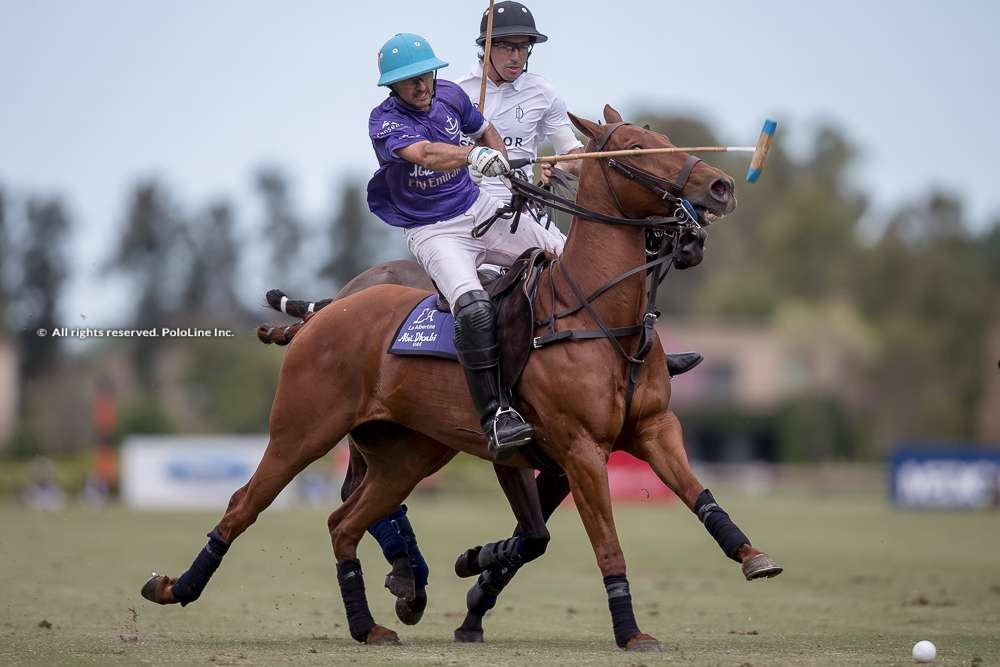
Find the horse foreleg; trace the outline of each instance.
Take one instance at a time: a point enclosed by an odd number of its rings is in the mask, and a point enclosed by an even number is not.
[[[629,447],[629,451],[649,464],[657,475],[696,515],[719,545],[727,557],[741,564],[742,571],[747,580],[777,576],[784,569],[764,552],[752,546],[750,540],[717,502],[710,491],[699,482],[691,469],[685,449],[681,424],[673,412],[667,411],[662,417],[640,431],[637,438]]]
[[[455,565],[456,574],[461,577],[480,575],[468,592],[466,600],[468,612],[461,626],[454,631],[455,640],[459,642],[483,642],[482,620],[485,613],[494,607],[501,592],[522,565],[544,554],[550,538],[545,522],[569,491],[564,477],[540,473],[536,479],[531,470],[494,465],[495,472],[518,522],[511,538],[470,549],[460,555]],[[562,491],[551,489],[550,480],[554,480]]]
[[[578,441],[560,463],[566,471],[573,497],[591,543],[602,575],[608,598],[615,640],[619,647],[634,651],[660,651],[660,643],[653,637],[640,631],[635,618],[629,586],[626,574],[626,564],[614,524],[607,471],[607,454],[596,442]]]

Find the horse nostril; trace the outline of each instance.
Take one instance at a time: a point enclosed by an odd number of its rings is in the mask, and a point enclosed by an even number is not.
[[[717,200],[724,203],[730,199],[733,191],[733,185],[728,179],[718,178],[711,184],[710,189],[712,196]]]

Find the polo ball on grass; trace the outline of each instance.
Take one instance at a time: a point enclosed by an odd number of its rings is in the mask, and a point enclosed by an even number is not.
[[[923,640],[916,643],[913,647],[912,652],[912,656],[915,661],[919,663],[928,663],[934,661],[936,657],[936,647],[931,641]]]

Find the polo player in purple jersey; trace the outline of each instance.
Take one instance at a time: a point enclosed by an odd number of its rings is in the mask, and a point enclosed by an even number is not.
[[[509,265],[528,248],[539,247],[559,255],[564,242],[536,225],[521,225],[513,234],[503,225],[494,225],[481,238],[472,238],[471,229],[494,214],[503,203],[479,189],[470,176],[470,169],[477,176],[503,176],[510,171],[501,137],[457,84],[436,78],[436,71],[448,64],[437,58],[424,37],[403,32],[388,40],[378,53],[379,85],[390,87],[390,96],[370,113],[369,133],[380,166],[368,184],[368,204],[371,211],[386,223],[403,229],[408,248],[450,303],[455,316],[455,343],[492,457],[501,461],[532,440],[533,430],[514,409],[500,407],[499,348],[496,335],[494,307],[477,274],[477,265],[484,263]],[[476,140],[471,148],[460,143],[463,134]]]

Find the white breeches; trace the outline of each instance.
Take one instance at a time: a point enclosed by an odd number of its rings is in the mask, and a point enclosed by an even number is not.
[[[561,256],[565,239],[554,225],[547,231],[524,213],[515,234],[510,233],[510,220],[499,219],[481,238],[472,238],[471,229],[489,218],[503,203],[482,191],[471,207],[463,214],[450,219],[406,230],[405,237],[410,251],[452,305],[457,302],[458,297],[468,291],[482,289],[476,270],[478,266],[485,263],[508,266],[528,248],[539,247]]]

